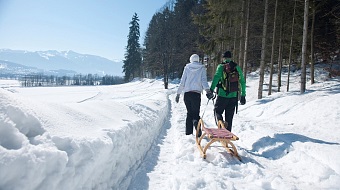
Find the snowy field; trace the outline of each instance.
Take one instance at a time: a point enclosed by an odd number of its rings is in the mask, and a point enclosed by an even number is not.
[[[17,81],[0,80],[0,190],[48,190],[70,189],[74,190],[107,189],[155,189],[191,190],[201,189],[340,189],[340,85],[339,78],[327,79],[327,73],[318,70],[316,84],[311,85],[308,80],[306,93],[300,94],[299,73],[292,73],[290,91],[286,92],[286,75],[282,76],[283,84],[279,93],[275,85],[272,96],[268,96],[266,90],[261,100],[257,99],[258,80],[257,73],[247,74],[247,104],[239,106],[238,114],[234,118],[233,132],[241,139],[234,142],[243,161],[241,162],[227,153],[219,143],[215,143],[207,150],[207,159],[202,159],[196,146],[194,136],[185,136],[185,123],[186,111],[182,95],[179,103],[175,103],[175,95],[179,81],[172,82],[168,90],[164,89],[162,81],[149,79],[137,80],[126,84],[109,86],[47,87],[21,88]],[[213,103],[208,101],[203,93],[201,107],[201,115],[207,127],[214,127]],[[264,88],[267,89],[268,77],[267,75]]]

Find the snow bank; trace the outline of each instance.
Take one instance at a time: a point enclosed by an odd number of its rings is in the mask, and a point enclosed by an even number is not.
[[[81,88],[75,87],[18,89],[12,92],[0,88],[0,189],[118,189],[118,187],[122,189],[129,184],[134,172],[157,137],[169,112],[169,105],[166,91],[161,89],[151,92],[139,87],[143,84],[150,86],[160,82],[151,80],[143,82],[137,81],[130,84],[126,92],[118,92],[117,89],[124,89],[124,86],[110,87],[101,87],[97,93],[89,92],[87,87]],[[124,122],[115,122],[115,118],[111,120],[103,112],[109,112],[112,117],[117,117],[121,111],[131,120]],[[75,88],[82,93],[81,101],[74,97],[68,97],[67,92]],[[75,113],[80,118],[88,121],[76,121],[71,116]],[[114,99],[121,99],[110,106],[110,102]],[[122,97],[131,96],[132,92],[133,96],[128,101]],[[101,97],[92,98],[94,94],[101,94]],[[93,108],[96,112],[85,110]],[[134,93],[128,89],[137,89]],[[59,95],[59,99],[50,98]],[[61,129],[60,133],[53,132]],[[62,101],[61,105],[55,103]],[[45,92],[45,96],[40,95]]]

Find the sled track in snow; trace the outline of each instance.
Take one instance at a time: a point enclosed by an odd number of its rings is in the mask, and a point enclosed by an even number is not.
[[[77,103],[81,103],[86,102],[86,101],[95,99],[102,95],[102,92],[98,92],[97,94],[91,97],[85,99],[77,102]]]

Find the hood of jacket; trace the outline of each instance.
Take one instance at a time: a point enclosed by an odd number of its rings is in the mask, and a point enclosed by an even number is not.
[[[191,63],[194,62],[199,62],[199,56],[196,54],[192,54],[190,57],[190,61]]]
[[[204,65],[198,62],[190,62],[192,63],[188,63],[186,66],[188,70],[192,71],[196,71],[201,69],[205,66]]]

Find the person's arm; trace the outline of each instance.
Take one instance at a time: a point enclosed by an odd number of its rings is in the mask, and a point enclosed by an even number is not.
[[[207,81],[207,75],[206,68],[205,67],[201,68],[203,69],[201,78],[202,84],[203,89],[207,91],[209,90],[210,91],[209,85]]]
[[[242,70],[239,66],[236,66],[236,68],[239,74],[239,80],[241,87],[241,96],[246,96],[246,84]]]
[[[222,78],[223,72],[224,67],[223,64],[219,64],[217,67],[216,71],[211,84],[210,89],[213,90],[217,87],[216,86],[221,78]]]
[[[184,69],[181,79],[180,84],[177,91],[177,94],[181,94],[184,88],[185,83],[187,76],[186,67],[184,67]]]

